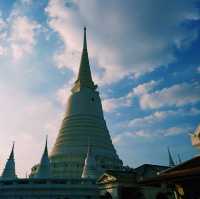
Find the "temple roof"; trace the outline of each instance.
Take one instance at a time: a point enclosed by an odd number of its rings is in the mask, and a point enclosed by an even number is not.
[[[73,89],[72,87],[72,92],[74,92],[78,91],[82,88],[84,87],[92,89],[96,89],[97,86],[95,85],[94,84],[91,73],[89,61],[88,55],[87,44],[86,32],[86,28],[84,26],[84,34],[83,47],[81,59],[79,69],[78,77],[74,84]]]
[[[179,182],[177,183],[184,182],[184,181],[188,183],[191,181],[195,181],[195,180],[199,179],[200,171],[200,156],[196,156],[191,159],[184,162],[178,165],[163,171],[158,176],[142,181],[141,182],[142,185],[151,185],[160,184],[161,182],[165,182],[169,183],[172,182],[174,183]]]

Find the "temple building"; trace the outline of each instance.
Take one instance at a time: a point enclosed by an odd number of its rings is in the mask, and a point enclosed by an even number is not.
[[[168,148],[169,162],[169,166],[165,166],[145,164],[139,167],[134,169],[123,166],[123,163],[118,156],[114,147],[104,118],[101,101],[97,87],[92,79],[88,55],[86,35],[86,27],[84,29],[83,49],[79,69],[78,76],[71,90],[71,95],[68,100],[66,110],[57,138],[50,154],[48,153],[47,138],[45,144],[43,153],[40,162],[32,167],[29,177],[25,178],[18,178],[15,169],[14,148],[14,144],[0,179],[0,199],[155,199],[157,192],[167,192],[170,199],[174,199],[173,192],[166,187],[156,188],[151,188],[143,187],[139,182],[144,179],[155,176],[159,173],[170,168],[173,169],[175,165],[170,151]]]

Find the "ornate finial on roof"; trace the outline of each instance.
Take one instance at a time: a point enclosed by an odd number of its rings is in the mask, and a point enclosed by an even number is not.
[[[86,27],[84,27],[84,35],[83,48],[85,50],[87,50],[87,44],[86,31]]]
[[[44,153],[48,155],[48,135],[46,135],[46,137],[45,148]]]

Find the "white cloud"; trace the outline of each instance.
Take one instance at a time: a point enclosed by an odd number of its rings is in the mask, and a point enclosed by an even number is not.
[[[79,34],[74,26],[75,24],[71,24],[72,21],[77,25],[79,26],[77,21],[74,21],[73,20],[73,10],[69,9],[66,7],[66,3],[63,1],[50,1],[48,6],[46,10],[50,17],[49,24],[51,28],[58,32],[61,38],[65,45],[62,51],[58,51],[55,55],[55,59],[57,63],[57,67],[61,68],[66,67],[71,70],[76,74],[78,70],[78,66],[80,59],[82,45],[82,41]]]
[[[135,96],[139,96],[147,93],[151,91],[155,88],[156,85],[158,85],[159,81],[157,81],[151,80],[151,81],[141,84],[134,88],[124,96],[117,98],[108,98],[103,100],[102,103],[104,111],[108,112],[112,112],[122,107],[128,107],[132,105],[132,101]]]
[[[171,110],[161,111],[157,111],[147,116],[133,119],[128,122],[128,127],[135,128],[147,128],[151,127],[156,124],[158,125],[161,122],[170,117],[170,118],[179,117],[179,118],[183,116],[185,117],[188,116],[195,116],[200,115],[200,109],[195,108],[191,107],[193,108],[187,110],[181,109]],[[124,123],[126,123],[125,126],[127,126],[127,122]]]
[[[9,41],[10,39],[10,44],[13,56],[14,59],[17,60],[21,59],[23,56],[31,53],[35,44],[36,44],[36,31],[40,26],[36,22],[29,19],[25,16],[18,16],[14,18],[13,18],[11,23],[10,36]]]
[[[13,8],[6,19],[2,18],[0,14],[0,37],[1,55],[5,55],[4,56],[8,55],[9,58],[14,58],[11,60],[17,61],[32,53],[35,45],[37,41],[37,34],[41,27],[38,22],[30,18],[25,14],[27,14],[26,10],[30,9],[31,4],[31,0],[22,0],[18,1],[13,4]]]
[[[119,145],[123,143],[126,143],[127,138],[129,141],[133,138],[138,138],[151,139],[149,138],[154,137],[153,133],[146,130],[139,130],[137,131],[131,131],[125,132],[118,134],[112,138],[112,140],[115,145]]]
[[[179,127],[181,126],[172,126],[168,128],[158,128],[153,130],[149,129],[144,129],[128,131],[121,133],[113,137],[113,139],[112,139],[114,144],[119,144],[126,143],[128,139],[130,142],[131,140],[132,139],[140,138],[145,139],[155,139],[156,137],[159,138],[164,138],[168,136],[176,136],[180,134],[189,134],[187,133],[191,132],[191,127],[187,126]]]
[[[91,59],[103,72],[103,74],[96,74],[98,83],[105,84],[116,82],[128,75],[132,74],[136,76],[150,72],[161,66],[166,65],[174,61],[173,47],[182,48],[189,45],[196,37],[197,33],[195,29],[190,29],[184,28],[183,23],[188,20],[199,20],[199,11],[195,8],[194,1],[168,1],[164,2],[159,0],[153,1],[134,1],[130,0],[125,4],[121,1],[90,0],[84,1],[73,1],[67,2],[63,0],[50,0],[46,11],[49,16],[49,24],[51,28],[59,34],[65,48],[57,53],[56,58],[59,67],[65,67],[76,72],[79,63],[82,40],[81,30],[84,25],[88,25],[89,43],[89,52]],[[156,5],[152,7],[152,3]]]
[[[176,111],[157,111],[152,114],[147,116],[146,116],[142,118],[137,118],[130,121],[129,120],[128,126],[131,127],[137,128],[140,127],[145,127],[164,120],[166,118],[173,115],[177,114]]]
[[[191,128],[185,128],[179,127],[173,126],[175,127],[171,127],[163,130],[163,136],[174,136],[179,134],[188,133],[191,131]]]
[[[102,102],[103,110],[106,112],[112,112],[119,108],[124,107],[129,107],[131,104],[131,99],[129,99],[126,95],[125,97],[115,98],[104,99]]]
[[[200,85],[196,83],[188,84],[190,83],[184,83],[180,84],[177,84],[172,86],[168,88],[165,88],[159,91],[157,91],[153,93],[142,95],[140,99],[140,106],[144,109],[149,109],[147,108],[153,109],[162,107],[167,106],[177,106],[177,107],[198,102],[200,99],[200,94],[199,89],[200,91]]]
[[[149,138],[153,136],[153,133],[148,132],[150,131],[144,130],[138,130],[140,131],[136,131],[127,133],[127,135],[133,137],[131,136],[138,137]]]
[[[0,32],[0,40],[1,44],[0,49],[0,55],[6,55],[10,53],[15,61],[17,61],[24,57],[26,55],[27,55],[31,54],[36,43],[36,31],[41,27],[36,22],[29,19],[25,16],[17,16],[15,17],[10,19],[9,22],[2,32]]]
[[[138,87],[133,88],[133,93],[136,95],[140,95],[138,96],[148,93],[154,89],[156,85],[157,86],[159,83],[159,81],[157,81],[151,80],[150,82],[146,82],[137,86]]]

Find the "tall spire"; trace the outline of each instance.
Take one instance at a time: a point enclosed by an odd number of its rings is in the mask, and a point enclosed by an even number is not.
[[[2,174],[2,178],[0,179],[12,179],[17,178],[15,171],[15,167],[14,152],[14,147],[15,143],[13,141],[13,144],[11,152],[7,161],[4,169]]]
[[[81,59],[80,63],[78,76],[77,81],[76,79],[73,89],[72,87],[72,92],[74,92],[78,91],[82,88],[84,87],[92,89],[96,89],[97,86],[95,85],[92,79],[90,67],[88,55],[87,46],[86,29],[86,27],[84,27],[84,34],[83,47]]]
[[[14,150],[15,142],[13,142],[12,149],[10,154],[9,159],[14,159]]]
[[[169,167],[171,167],[175,166],[175,164],[170,151],[170,148],[168,146],[168,150],[169,162]]]
[[[95,158],[93,156],[90,144],[90,142],[88,139],[88,149],[87,154],[84,165],[82,175],[81,177],[84,178],[96,179],[97,177],[97,167]]]
[[[46,137],[45,148],[41,159],[40,164],[38,168],[37,172],[34,177],[37,178],[49,178],[51,173],[50,168],[50,163],[48,155],[47,139],[47,135]]]

